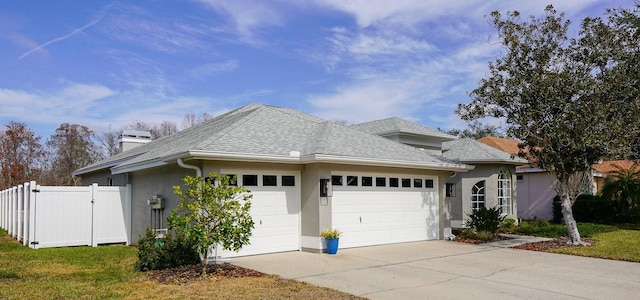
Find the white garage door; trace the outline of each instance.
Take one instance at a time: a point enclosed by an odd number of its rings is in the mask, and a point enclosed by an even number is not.
[[[332,219],[333,227],[343,231],[343,235],[340,239],[340,247],[343,248],[437,239],[439,230],[437,178],[429,178],[410,176],[404,177],[397,177],[398,186],[394,186],[396,181],[396,177],[365,176],[355,175],[349,177],[351,185],[356,176],[359,185],[347,186],[347,176],[343,177],[343,185],[334,186],[332,201]]]
[[[299,220],[300,202],[300,179],[297,173],[239,172],[224,170],[224,174],[237,175],[238,183],[251,191],[253,196],[251,209],[250,213],[255,223],[249,245],[244,246],[240,252],[227,251],[219,251],[218,255],[222,257],[230,257],[299,250],[300,246]]]

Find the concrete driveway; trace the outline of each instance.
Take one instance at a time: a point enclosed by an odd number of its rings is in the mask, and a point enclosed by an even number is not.
[[[263,272],[331,288],[372,299],[500,299],[640,299],[640,263],[633,263],[512,249],[490,246],[482,246],[443,241],[420,242],[347,249],[340,249],[337,255],[317,254],[301,252],[291,252],[234,258],[231,263]]]

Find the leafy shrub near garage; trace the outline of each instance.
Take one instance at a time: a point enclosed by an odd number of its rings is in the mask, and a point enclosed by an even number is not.
[[[472,210],[472,212],[468,214],[466,221],[466,225],[471,228],[478,232],[489,232],[495,234],[498,230],[499,226],[506,216],[502,216],[498,207],[489,208],[483,207],[481,208]]]
[[[179,235],[176,235],[170,231],[163,238],[158,238],[153,230],[147,228],[145,236],[140,238],[138,242],[138,260],[135,265],[135,269],[139,271],[158,270],[170,268],[185,265],[199,263],[199,257],[194,243]]]

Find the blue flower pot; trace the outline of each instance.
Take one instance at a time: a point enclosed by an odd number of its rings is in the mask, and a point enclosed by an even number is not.
[[[327,253],[330,254],[336,254],[338,249],[339,238],[334,238],[336,239],[326,239]]]

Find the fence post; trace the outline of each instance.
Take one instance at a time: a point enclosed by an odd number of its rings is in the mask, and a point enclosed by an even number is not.
[[[30,228],[32,223],[31,216],[31,208],[33,207],[31,204],[35,197],[36,181],[30,181],[26,189],[25,188],[25,193],[28,193],[28,197],[25,199],[24,220],[24,233],[25,237],[23,243],[23,245],[28,247],[30,242],[33,241],[31,234]]]
[[[17,186],[16,188],[15,186],[11,188],[11,204],[10,213],[11,211],[10,218],[10,229],[9,233],[14,239],[16,236],[16,223],[15,225],[16,219],[16,199],[17,195],[16,190],[17,192]]]
[[[18,241],[22,241],[23,236],[21,235],[23,234],[22,229],[23,213],[22,212],[23,208],[24,196],[24,185],[18,185],[17,194],[17,217],[16,240]]]
[[[98,246],[97,241],[98,239],[96,235],[96,231],[98,227],[96,215],[96,201],[99,201],[98,189],[98,185],[97,183],[93,183],[90,187],[91,191],[91,246],[96,247]]]
[[[125,227],[127,236],[127,240],[126,244],[127,246],[131,245],[132,241],[132,222],[131,218],[132,202],[132,189],[131,184],[126,184],[126,191],[124,213],[125,211]]]
[[[29,243],[34,249],[38,248],[36,237],[37,217],[36,213],[37,209],[36,201],[37,197],[36,193],[38,193],[40,189],[40,185],[36,185],[36,181],[31,181],[31,196],[29,200]]]
[[[0,191],[0,228],[4,229],[5,227],[5,211],[6,213],[5,204],[5,191],[7,190],[4,190]]]

